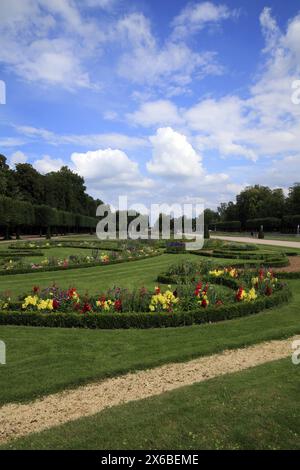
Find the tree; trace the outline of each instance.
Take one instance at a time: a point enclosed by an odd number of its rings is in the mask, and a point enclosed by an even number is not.
[[[215,223],[219,220],[219,216],[218,212],[212,210],[208,208],[204,210],[204,221],[205,225],[210,226]]]
[[[228,221],[237,220],[238,218],[238,209],[236,204],[231,201],[227,203],[221,203],[219,207],[218,208],[218,219],[221,219],[221,221]]]
[[[37,204],[44,200],[44,177],[38,171],[33,168],[31,164],[25,163],[23,164],[17,164],[16,169],[14,173],[15,178],[19,191],[20,199],[27,201],[33,204]]]
[[[300,213],[300,183],[296,183],[291,187],[289,188],[289,192],[288,197],[286,202],[287,212],[292,215],[299,215]]]

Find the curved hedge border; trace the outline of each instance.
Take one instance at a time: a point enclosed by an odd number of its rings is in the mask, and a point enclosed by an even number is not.
[[[300,271],[292,272],[280,272],[280,271],[275,273],[277,278],[282,279],[300,279]]]
[[[262,266],[267,265],[270,267],[285,267],[289,265],[289,261],[287,257],[279,258],[276,257],[268,259],[245,259],[242,257],[238,256],[234,256],[233,259],[244,259],[244,263],[235,263],[233,267],[255,266]],[[226,256],[222,256],[219,254],[215,254],[208,252],[203,251],[205,252],[190,251],[190,253],[196,255],[205,257],[222,258],[226,258]]]
[[[173,327],[186,326],[194,324],[202,324],[210,322],[217,322],[255,314],[265,309],[271,308],[279,305],[288,302],[291,296],[291,292],[287,287],[282,291],[277,292],[270,297],[262,297],[251,303],[239,303],[208,308],[195,311],[170,313],[103,313],[89,314],[67,313],[42,313],[36,312],[32,313],[12,312],[0,312],[0,325],[16,325],[23,326],[77,328],[108,329],[122,329],[137,328],[142,329],[164,327]]]
[[[4,258],[11,259],[23,257],[30,257],[34,256],[37,257],[44,256],[44,253],[40,251],[36,250],[35,252],[23,251],[25,252],[3,252],[5,251],[0,252],[0,258]]]
[[[102,263],[102,264],[98,262],[79,264],[70,265],[66,267],[64,266],[52,266],[44,267],[36,269],[28,268],[13,270],[0,270],[0,276],[9,275],[25,274],[57,271],[65,271],[73,269],[78,269],[105,266],[109,266],[114,264],[118,264],[126,262],[137,261],[143,260],[159,256],[163,254],[162,252],[146,256],[142,256],[135,258],[116,260],[111,261],[108,263]]]

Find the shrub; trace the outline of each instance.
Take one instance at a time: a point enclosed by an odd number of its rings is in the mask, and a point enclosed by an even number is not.
[[[40,326],[40,327],[89,328],[114,329],[142,328],[173,327],[222,321],[245,316],[257,313],[265,309],[271,308],[287,302],[291,298],[291,293],[287,287],[286,289],[275,293],[269,297],[262,297],[253,302],[244,302],[213,307],[185,312],[180,311],[171,313],[166,312],[162,313],[109,313],[89,314],[67,313],[40,313],[36,312],[24,313],[13,311],[7,311],[0,314],[0,324],[7,325]]]
[[[215,224],[217,231],[230,231],[228,232],[235,231],[241,231],[241,222],[239,221],[228,221],[224,222],[218,222]]]
[[[171,253],[176,254],[181,253],[185,253],[186,249],[185,248],[185,242],[181,241],[177,240],[179,241],[170,241],[166,243],[166,253]]]
[[[265,238],[264,233],[265,232],[261,229],[260,228],[258,235],[258,239],[264,239]]]
[[[281,226],[281,219],[273,217],[268,217],[266,218],[262,218],[250,219],[246,221],[246,229],[249,230],[260,230],[261,226],[263,226],[265,231],[276,231],[280,230]]]

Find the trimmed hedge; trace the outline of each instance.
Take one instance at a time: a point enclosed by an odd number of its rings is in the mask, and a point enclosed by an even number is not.
[[[275,273],[277,278],[282,279],[300,279],[300,271],[295,271],[297,272],[277,272]]]
[[[79,264],[70,265],[66,267],[64,266],[47,266],[40,268],[36,269],[28,268],[13,270],[0,270],[0,276],[5,275],[10,275],[25,274],[41,272],[64,271],[72,269],[78,269],[94,267],[107,266],[126,262],[143,260],[149,258],[160,256],[162,252],[146,256],[142,256],[137,258],[133,258],[118,260],[114,260],[107,263],[100,264],[99,261],[91,263]]]
[[[224,222],[218,222],[214,224],[212,224],[216,229],[218,231],[229,231],[229,232],[233,231],[237,231],[237,232],[241,231],[241,222],[239,221],[228,221]]]
[[[281,219],[273,217],[268,217],[266,218],[262,218],[250,219],[246,221],[246,229],[249,230],[260,230],[261,226],[263,226],[265,232],[266,231],[276,231],[280,230],[281,226]]]
[[[271,267],[285,267],[289,265],[289,261],[286,256],[280,258],[275,256],[272,258],[259,258],[255,259],[253,256],[249,259],[244,256],[238,255],[235,253],[229,256],[224,254],[211,252],[199,251],[190,251],[192,254],[205,257],[222,258],[243,259],[246,261],[243,263],[233,265],[236,267],[253,266],[261,266],[266,264]]]
[[[31,252],[27,251],[23,252],[18,252],[0,251],[0,258],[6,258],[10,259],[24,257],[30,257],[35,256],[39,257],[40,256],[44,256],[44,253],[40,251]]]
[[[196,311],[169,313],[105,313],[89,314],[67,313],[42,313],[36,312],[32,313],[12,312],[14,311],[0,313],[0,325],[14,325],[48,327],[108,329],[121,329],[138,328],[142,329],[162,327],[173,327],[186,326],[194,324],[202,324],[210,322],[217,322],[255,314],[263,310],[277,306],[280,304],[288,302],[291,296],[291,291],[287,287],[283,290],[275,293],[269,297],[262,297],[253,302],[244,302],[203,309],[199,309]]]

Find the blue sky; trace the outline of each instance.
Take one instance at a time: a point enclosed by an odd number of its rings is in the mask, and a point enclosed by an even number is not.
[[[127,194],[133,202],[180,202],[204,199],[207,206],[214,207],[220,202],[230,200],[246,185],[258,183],[286,189],[299,179],[300,159],[300,106],[292,102],[292,83],[300,78],[300,3],[296,0],[187,2],[182,0],[147,1],[103,0],[0,0],[0,79],[6,83],[6,105],[0,105],[0,152],[6,155],[11,164],[28,161],[42,172],[54,171],[65,163],[84,177],[90,193],[109,202],[115,202],[117,196]]]

